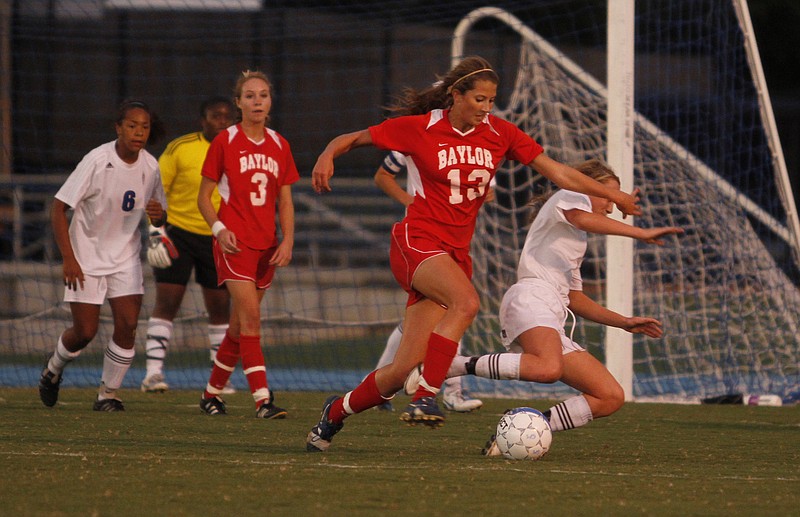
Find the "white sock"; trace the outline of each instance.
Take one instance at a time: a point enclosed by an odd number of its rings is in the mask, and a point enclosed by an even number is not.
[[[146,355],[146,376],[162,373],[164,361],[173,331],[173,322],[163,319],[151,317],[148,321],[147,333],[145,349]]]
[[[463,392],[461,376],[466,374],[466,363],[470,358],[462,355],[462,341],[459,339],[457,351],[457,355],[452,362],[442,386],[443,396],[448,397],[457,396]]]
[[[472,359],[466,364],[466,373],[481,377],[498,380],[519,380],[521,354],[513,353],[498,353],[480,356]]]
[[[135,353],[135,348],[127,349],[123,349],[111,340],[110,340],[104,354],[101,391],[100,398],[113,398],[114,392],[121,387],[124,378],[133,360]]]
[[[210,345],[209,354],[212,363],[216,360],[216,355],[228,329],[229,325],[226,323],[217,325],[211,324],[208,325],[208,337]]]
[[[386,365],[391,363],[399,347],[401,340],[403,331],[401,322],[392,332],[387,340],[385,348],[375,368],[378,369]]]
[[[453,378],[465,375],[467,374],[466,364],[470,361],[471,357],[464,356],[460,355],[456,355],[453,359],[446,375],[447,379]]]
[[[549,420],[552,431],[560,431],[567,430],[583,426],[590,422],[593,418],[592,413],[587,401],[581,394],[570,398],[550,408],[545,413]]]
[[[53,355],[48,362],[47,369],[58,376],[62,373],[67,364],[75,359],[80,355],[80,351],[74,352],[68,351],[65,347],[60,336],[55,350]]]

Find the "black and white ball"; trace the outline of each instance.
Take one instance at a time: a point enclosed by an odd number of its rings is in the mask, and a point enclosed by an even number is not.
[[[537,460],[541,458],[549,451],[552,441],[552,432],[548,421],[544,415],[538,410],[526,407],[519,407],[506,412],[498,423],[496,431],[496,443],[499,450],[505,458],[519,460]]]

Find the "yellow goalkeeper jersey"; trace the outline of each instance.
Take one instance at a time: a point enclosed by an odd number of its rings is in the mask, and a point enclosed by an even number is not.
[[[197,204],[198,193],[201,180],[201,171],[210,143],[201,132],[194,132],[177,138],[169,143],[158,160],[163,184],[167,199],[168,211],[168,223],[190,232],[203,235],[211,235],[211,231],[205,220],[200,213]],[[212,202],[217,211],[220,203],[219,192],[215,189],[212,195]]]

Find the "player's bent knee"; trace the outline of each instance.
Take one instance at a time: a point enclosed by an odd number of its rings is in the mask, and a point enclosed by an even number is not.
[[[615,383],[613,386],[609,386],[607,390],[600,396],[601,406],[595,417],[602,417],[611,415],[620,409],[624,403],[624,391],[620,385]]]
[[[448,310],[458,314],[466,321],[473,321],[479,312],[480,306],[479,298],[475,295],[473,296],[464,296],[449,306]]]
[[[545,365],[542,370],[540,374],[540,379],[536,382],[547,383],[554,383],[560,380],[563,374],[563,369],[560,364],[555,364],[551,365]]]
[[[81,349],[89,344],[93,340],[96,335],[98,331],[98,325],[73,325],[74,337],[77,342],[76,343]]]

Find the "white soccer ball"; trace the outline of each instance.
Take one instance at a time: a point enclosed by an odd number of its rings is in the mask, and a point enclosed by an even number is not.
[[[498,423],[496,431],[496,443],[499,450],[505,458],[519,460],[537,460],[541,458],[549,451],[552,441],[552,432],[548,420],[540,411],[526,407],[519,407],[506,412]]]

